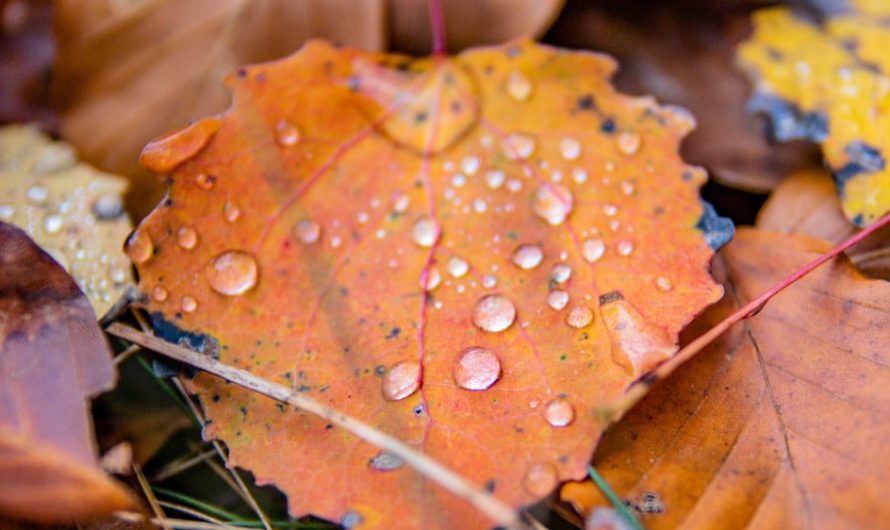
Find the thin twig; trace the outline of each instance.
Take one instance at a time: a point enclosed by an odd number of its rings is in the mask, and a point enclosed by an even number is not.
[[[513,509],[487,492],[475,486],[459,475],[393,437],[384,433],[369,425],[282,385],[266,380],[248,372],[222,363],[214,359],[118,323],[113,323],[105,330],[110,334],[141,345],[152,350],[200,369],[281,402],[284,402],[325,419],[331,423],[345,429],[360,438],[393,454],[422,474],[473,505],[497,524],[509,528],[521,528],[523,524]]]
[[[208,458],[217,454],[215,450],[207,450],[196,455],[185,457],[181,457],[164,465],[151,479],[156,482],[161,482],[185,471],[202,462]]]
[[[161,520],[165,519],[165,515],[154,494],[139,465],[134,463],[132,467],[139,484],[150,506],[157,517]],[[165,530],[169,530],[168,526],[164,524],[159,525]]]
[[[644,528],[627,506],[615,493],[593,466],[588,466],[588,474],[600,490],[611,503],[616,510],[628,523],[634,530],[645,530]]]
[[[168,501],[158,500],[158,504],[163,507],[191,516],[206,522],[215,523],[229,529],[234,530],[235,528],[220,520],[192,508]]]
[[[138,345],[132,344],[115,357],[114,356],[113,363],[116,367],[142,348]]]

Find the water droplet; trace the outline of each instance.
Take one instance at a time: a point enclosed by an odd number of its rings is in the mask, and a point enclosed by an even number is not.
[[[501,367],[499,360],[491,351],[480,347],[471,347],[461,352],[453,367],[453,376],[456,383],[459,387],[469,390],[485,390],[492,386],[500,377]]]
[[[514,133],[507,136],[502,142],[502,147],[508,159],[513,160],[526,160],[532,155],[535,149],[535,139],[529,135],[518,133]]]
[[[569,293],[563,290],[559,289],[551,290],[548,295],[547,300],[548,305],[553,309],[559,311],[566,307],[569,301]]]
[[[223,253],[214,258],[209,265],[207,271],[208,280],[213,290],[221,294],[231,296],[243,294],[255,286],[257,281],[258,271],[256,260],[251,254],[242,251],[232,250]]]
[[[330,238],[330,243],[331,247],[336,249],[340,247],[342,243],[342,239],[338,236],[334,236]]]
[[[534,199],[533,208],[535,213],[549,224],[553,226],[560,225],[572,211],[573,199],[571,192],[562,185],[554,184],[547,184],[540,187],[537,191]]]
[[[369,461],[370,468],[380,471],[389,471],[398,469],[404,466],[404,461],[396,455],[386,451],[381,451]]]
[[[49,193],[47,188],[43,186],[31,186],[26,192],[26,197],[30,200],[36,203],[42,204],[48,199]]]
[[[189,250],[195,247],[197,243],[197,234],[195,230],[189,227],[181,227],[177,233],[177,241],[180,247],[184,249]]]
[[[594,318],[594,314],[592,310],[585,305],[579,305],[572,308],[567,316],[566,323],[573,328],[584,328],[591,324]]]
[[[498,189],[504,183],[506,179],[506,175],[504,171],[498,170],[488,170],[485,174],[485,179],[486,183],[490,189]]]
[[[0,218],[7,220],[11,219],[15,213],[15,206],[10,204],[0,204]]]
[[[563,284],[570,279],[572,272],[572,268],[567,264],[563,263],[559,263],[554,265],[551,271],[551,279],[557,283]]]
[[[425,216],[418,219],[415,223],[412,230],[412,237],[414,242],[419,246],[428,248],[433,246],[439,238],[440,232],[439,226],[436,220],[430,217]]]
[[[633,184],[629,181],[621,181],[620,186],[622,193],[628,196],[634,195],[635,188]]]
[[[168,297],[168,293],[166,289],[159,285],[154,287],[152,291],[152,298],[158,302],[164,302]]]
[[[62,228],[64,223],[63,218],[59,215],[55,215],[46,216],[43,223],[43,227],[45,231],[49,234],[55,234],[59,232]]]
[[[340,525],[346,529],[350,529],[354,528],[358,526],[362,523],[364,519],[359,513],[352,511],[347,511],[341,518]]]
[[[228,202],[224,205],[223,211],[224,217],[228,222],[232,223],[236,222],[239,218],[241,214],[240,209],[234,203]]]
[[[366,212],[362,211],[357,214],[357,222],[360,224],[366,224],[369,218],[369,216]]]
[[[480,166],[480,161],[478,157],[472,156],[468,156],[462,159],[461,168],[463,172],[467,175],[471,176],[475,174],[478,170]]]
[[[582,254],[585,260],[591,263],[598,261],[604,255],[606,248],[604,242],[599,239],[591,239],[593,238],[585,240],[582,244]]]
[[[619,255],[623,256],[627,256],[631,254],[634,248],[632,243],[628,241],[624,240],[618,243],[617,246],[616,251]]]
[[[195,311],[198,305],[196,299],[190,296],[186,295],[181,298],[181,310],[187,313],[191,313]]]
[[[516,312],[515,307],[511,301],[502,295],[496,294],[492,294],[484,297],[479,300],[474,307],[472,313],[472,319],[475,325],[481,329],[488,332],[493,333],[504,331],[510,327],[516,318]]]
[[[506,88],[510,97],[519,102],[522,102],[528,99],[532,91],[532,84],[530,80],[518,70],[514,70],[508,75]]]
[[[552,464],[548,463],[534,463],[527,471],[523,480],[523,485],[528,493],[537,498],[543,497],[549,494],[558,484],[558,476],[556,467]]]
[[[482,198],[478,198],[473,201],[473,208],[476,213],[484,213],[487,209],[488,205]]]
[[[304,244],[311,244],[315,243],[319,240],[321,232],[320,226],[315,222],[309,219],[302,219],[294,225],[293,233],[297,240]]]
[[[205,190],[209,190],[213,188],[215,184],[216,180],[215,176],[204,173],[200,173],[195,177],[195,181],[198,186]]]
[[[404,213],[407,209],[409,205],[410,199],[408,195],[404,193],[399,193],[395,198],[393,202],[393,210],[398,213]]]
[[[627,156],[633,155],[638,152],[642,142],[641,136],[638,133],[626,131],[618,135],[616,140],[618,151]]]
[[[483,276],[481,281],[483,288],[494,288],[497,284],[497,278],[493,275],[489,274]]]
[[[421,288],[426,290],[431,291],[438,287],[441,282],[442,277],[440,273],[437,268],[434,267],[429,269],[426,280],[426,284],[424,287],[424,279],[422,275],[421,277],[420,284]]]
[[[560,153],[563,158],[568,161],[575,160],[580,156],[581,150],[581,145],[579,141],[572,138],[563,138],[560,143]]]
[[[660,276],[655,280],[655,284],[658,289],[664,292],[670,291],[673,287],[673,284],[670,278],[664,276]]]
[[[122,198],[118,193],[102,193],[95,201],[92,206],[93,213],[100,219],[111,219],[116,218],[122,214],[124,210]]]
[[[460,173],[456,173],[452,178],[452,185],[458,188],[463,187],[466,183],[467,180],[465,175]]]
[[[142,264],[152,257],[154,249],[153,243],[146,233],[141,230],[136,230],[128,240],[126,246],[126,251],[131,260],[136,264]]]
[[[511,257],[513,263],[520,268],[526,270],[530,270],[539,266],[543,259],[543,252],[540,246],[535,245],[523,244],[518,247],[513,253]]]
[[[396,401],[404,399],[415,393],[420,388],[420,382],[421,368],[419,363],[415,361],[401,361],[390,368],[383,377],[382,386],[383,396],[390,401]]]
[[[549,403],[544,410],[544,417],[548,424],[554,427],[564,427],[572,423],[575,417],[575,411],[573,406],[566,399],[556,399]]]
[[[451,275],[455,278],[460,278],[464,276],[468,271],[469,267],[467,262],[461,258],[455,256],[450,258],[447,265],[447,269],[450,275]]]
[[[611,204],[605,204],[603,207],[603,211],[606,216],[614,216],[618,213],[618,209],[617,205]]]
[[[522,184],[520,180],[516,179],[511,179],[507,184],[507,188],[509,192],[515,193],[519,192],[522,188]]]
[[[275,126],[275,141],[281,146],[286,147],[295,145],[300,139],[300,133],[297,127],[286,119],[280,119]]]
[[[588,175],[587,171],[581,168],[574,168],[572,171],[572,178],[576,183],[581,184],[585,183],[588,179]]]

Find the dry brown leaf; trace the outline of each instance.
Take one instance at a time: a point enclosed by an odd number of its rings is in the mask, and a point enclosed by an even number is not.
[[[890,519],[890,508],[883,498],[883,488],[890,480],[890,424],[886,405],[890,378],[886,341],[890,318],[890,284],[861,277],[846,260],[839,260],[816,271],[774,298],[757,316],[736,327],[655,389],[605,437],[595,458],[596,467],[615,491],[643,513],[646,528],[875,528]],[[786,275],[828,249],[828,244],[810,238],[742,229],[723,255],[730,296],[696,324],[703,331]],[[562,494],[588,511],[608,504],[590,483],[567,485]]]
[[[0,222],[0,379],[0,514],[41,523],[58,523],[92,519],[130,506],[131,498],[124,490],[100,471],[96,464],[91,423],[87,410],[87,398],[114,385],[115,376],[107,345],[89,304],[74,282],[55,261],[16,227]]]
[[[238,66],[282,57],[296,50],[308,37],[322,37],[335,42],[371,51],[386,49],[391,26],[394,45],[415,49],[429,40],[426,0],[251,0],[189,0],[165,1],[59,0],[56,4],[56,29],[58,45],[55,78],[55,94],[62,113],[62,134],[87,160],[101,168],[133,177],[129,203],[131,213],[139,219],[155,205],[163,194],[163,185],[137,165],[138,156],[143,146],[154,138],[186,125],[192,118],[218,113],[228,107],[230,99],[221,79]],[[557,12],[562,0],[525,0],[519,3],[505,0],[454,0],[445,2],[445,20],[450,22],[449,43],[454,47],[535,34],[543,30]]]

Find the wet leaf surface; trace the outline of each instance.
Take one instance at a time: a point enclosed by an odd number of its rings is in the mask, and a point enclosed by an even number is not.
[[[702,228],[716,247],[732,230],[705,214],[697,194],[705,173],[682,163],[676,149],[692,123],[686,111],[618,94],[608,84],[615,63],[602,55],[569,52],[524,42],[468,51],[454,58],[413,59],[353,51],[314,41],[288,60],[241,69],[227,79],[236,104],[228,113],[201,121],[144,149],[143,164],[171,177],[168,200],[146,218],[128,242],[127,251],[138,267],[145,303],[160,336],[217,356],[223,361],[294,388],[404,440],[517,507],[538,501],[564,479],[581,477],[603,426],[600,409],[643,373],[676,351],[677,334],[694,315],[723,294],[707,273],[712,252]],[[227,442],[231,464],[251,470],[260,484],[273,483],[287,493],[291,514],[313,513],[349,525],[386,528],[484,528],[487,524],[476,512],[370,445],[320,420],[202,374],[191,383],[212,421],[204,433]]]
[[[115,377],[108,349],[89,303],[68,275],[22,231],[0,221],[0,348],[0,513],[6,516],[42,523],[68,523],[78,520],[88,520],[130,507],[132,499],[124,490],[100,471],[97,465],[87,399],[114,385]]]
[[[771,300],[757,316],[735,327],[656,388],[603,439],[594,463],[613,489],[639,511],[647,528],[871,528],[890,517],[880,484],[887,484],[890,434],[885,404],[888,385],[887,360],[884,346],[890,313],[890,288],[885,281],[865,279],[845,259],[819,269]],[[827,243],[801,236],[746,229],[726,248],[718,262],[726,277],[728,296],[689,328],[689,337],[698,336],[736,308],[829,248]],[[591,482],[566,485],[561,495],[587,512],[607,504]]]

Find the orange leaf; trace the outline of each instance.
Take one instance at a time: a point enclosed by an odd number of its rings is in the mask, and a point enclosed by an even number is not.
[[[87,398],[113,386],[115,376],[108,349],[89,302],[62,268],[30,240],[24,232],[6,223],[0,223],[0,314],[3,318],[0,322],[0,514],[41,523],[58,523],[88,520],[131,506],[131,496],[97,468],[91,423],[87,410]]]
[[[676,351],[677,332],[698,312],[723,294],[707,273],[712,250],[696,227],[703,215],[697,192],[705,173],[682,163],[676,148],[693,121],[684,111],[615,93],[607,81],[615,66],[606,56],[563,51],[526,42],[468,51],[454,58],[412,59],[356,51],[314,42],[287,60],[246,68],[228,79],[236,100],[214,134],[198,122],[191,131],[149,145],[144,161],[164,160],[163,169],[199,137],[205,147],[193,158],[183,154],[171,175],[168,199],[145,219],[128,243],[158,332],[163,338],[218,354],[223,362],[290,386],[409,443],[517,507],[539,500],[564,479],[581,477],[603,425],[601,410],[642,374]],[[212,421],[204,434],[227,441],[231,464],[252,470],[260,483],[274,483],[288,494],[291,512],[384,528],[484,528],[481,516],[374,447],[305,414],[279,409],[272,401],[201,374],[192,384]]]
[[[870,528],[890,515],[879,489],[888,481],[890,431],[886,417],[887,355],[882,349],[890,319],[890,289],[885,282],[863,278],[846,260],[818,269],[773,299],[758,315],[736,327],[656,388],[603,439],[594,464],[615,491],[644,513],[646,528]],[[707,328],[828,248],[827,244],[805,237],[744,229],[724,251],[722,263],[733,296],[704,315],[693,327],[697,332]],[[561,495],[586,512],[608,504],[590,483],[566,484]]]

